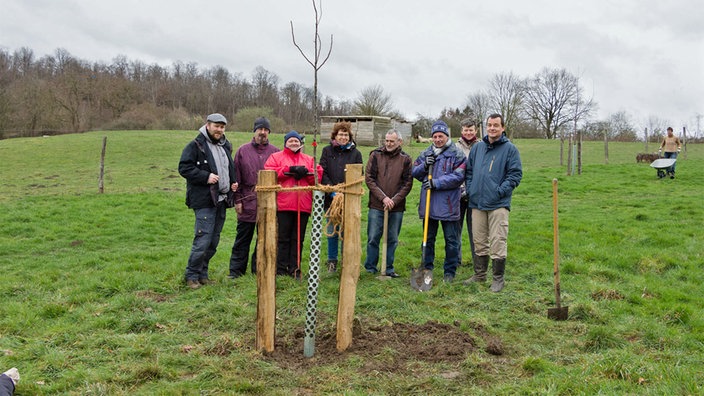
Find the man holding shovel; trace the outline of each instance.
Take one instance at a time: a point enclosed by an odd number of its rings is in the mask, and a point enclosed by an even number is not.
[[[465,154],[450,139],[448,125],[439,119],[433,124],[431,129],[433,144],[422,152],[414,162],[412,173],[413,177],[422,182],[422,190],[420,196],[419,215],[428,223],[427,238],[422,266],[426,269],[432,271],[434,264],[435,251],[434,246],[438,228],[438,222],[442,225],[445,242],[444,282],[448,283],[453,281],[460,258],[459,244],[460,234],[459,220],[460,210],[461,186],[465,178]],[[429,214],[425,219],[425,206],[429,204]],[[430,202],[426,202],[426,193],[430,189]]]
[[[412,163],[411,157],[401,149],[402,138],[396,130],[392,129],[387,132],[384,145],[374,150],[370,154],[365,173],[365,181],[369,191],[369,199],[367,255],[364,265],[367,272],[374,273],[378,272],[377,265],[379,258],[379,247],[384,227],[384,211],[388,212],[387,236],[386,267],[384,275],[394,278],[400,277],[394,270],[394,259],[405,208],[406,198],[412,187],[413,179],[411,175]]]
[[[473,264],[475,274],[463,283],[486,282],[489,258],[492,259],[493,280],[490,291],[499,292],[504,288],[504,275],[507,252],[507,242],[510,206],[513,191],[519,184],[522,178],[522,165],[518,150],[504,134],[505,127],[502,114],[491,114],[487,119],[486,129],[487,133],[482,140],[473,147],[467,159],[466,180],[466,190],[469,196],[469,206],[472,212],[472,233],[474,240],[476,259]]]

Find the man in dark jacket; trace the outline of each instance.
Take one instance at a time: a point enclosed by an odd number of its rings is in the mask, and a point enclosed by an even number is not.
[[[367,272],[376,273],[379,256],[379,246],[383,231],[384,210],[388,211],[387,248],[386,261],[386,275],[395,278],[399,277],[394,270],[395,251],[397,247],[399,234],[401,229],[407,194],[412,190],[413,179],[411,175],[412,163],[412,158],[401,149],[402,138],[396,130],[390,129],[385,136],[385,145],[374,150],[370,154],[365,173],[365,181],[369,190],[369,198],[367,255],[364,265]]]
[[[492,114],[487,119],[486,136],[472,148],[467,160],[466,187],[469,197],[469,206],[472,212],[472,233],[474,240],[476,259],[473,264],[475,274],[463,283],[468,284],[475,282],[485,282],[488,268],[488,260],[492,258],[493,281],[491,287],[492,292],[500,292],[504,286],[505,263],[507,254],[507,240],[511,199],[513,190],[519,185],[522,178],[522,166],[518,150],[503,133],[505,129],[503,118],[501,114]]]
[[[258,171],[264,169],[264,164],[271,154],[280,150],[269,142],[270,124],[268,119],[261,117],[255,120],[253,130],[254,135],[252,141],[241,146],[237,151],[234,158],[234,163],[238,185],[238,189],[235,193],[235,209],[238,217],[236,237],[232,249],[229,278],[236,278],[246,273],[247,265],[251,242],[256,228],[257,204],[257,196],[255,189],[258,179]],[[256,274],[256,252],[257,247],[255,241],[255,247],[251,257],[251,272]]]
[[[448,127],[445,122],[438,120],[432,125],[431,134],[433,144],[421,153],[415,161],[412,173],[413,177],[422,182],[422,188],[420,197],[419,216],[424,219],[426,205],[429,205],[428,232],[425,250],[425,257],[424,268],[432,270],[434,266],[435,250],[434,246],[439,223],[442,225],[445,242],[444,282],[448,283],[453,281],[460,261],[460,229],[459,225],[460,213],[461,186],[465,178],[465,156],[461,149],[450,140]],[[426,202],[426,190],[431,190],[430,203]]]
[[[180,175],[185,178],[187,182],[186,205],[195,211],[195,234],[190,255],[185,273],[185,279],[188,287],[195,289],[210,282],[208,275],[209,262],[216,252],[220,236],[225,220],[229,198],[234,199],[233,194],[237,189],[234,165],[232,159],[232,146],[223,133],[228,120],[222,114],[215,113],[208,116],[205,125],[200,128],[199,133],[183,150],[178,167]]]

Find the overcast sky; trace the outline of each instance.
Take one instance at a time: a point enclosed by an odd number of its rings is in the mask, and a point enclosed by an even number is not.
[[[704,113],[704,13],[698,0],[655,1],[651,0],[586,1],[510,0],[487,2],[464,0],[323,0],[320,30],[326,50],[331,33],[334,37],[332,56],[319,73],[319,90],[336,99],[354,99],[364,87],[380,84],[392,97],[395,108],[412,118],[416,113],[434,117],[446,106],[463,107],[468,95],[487,88],[492,75],[512,72],[520,77],[531,77],[544,67],[564,68],[578,76],[586,92],[599,104],[598,118],[626,110],[637,127],[644,127],[649,116],[660,117],[677,129],[684,125],[696,129],[695,115]],[[196,1],[184,0],[0,0],[0,47],[10,51],[29,46],[38,58],[62,48],[81,60],[111,62],[117,55],[169,67],[174,61],[196,62],[203,67],[219,65],[248,78],[258,65],[279,76],[281,85],[293,81],[312,87],[314,73],[292,44],[289,21],[293,21],[298,41],[307,53],[312,53],[313,13],[311,0]]]

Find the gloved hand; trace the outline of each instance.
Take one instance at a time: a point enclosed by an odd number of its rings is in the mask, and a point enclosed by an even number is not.
[[[425,159],[425,168],[427,169],[432,165],[434,164],[436,159],[434,155],[427,155]]]
[[[426,180],[422,182],[422,187],[429,190],[434,190],[435,188],[435,186],[432,180]]]
[[[289,171],[291,173],[295,180],[299,180],[307,176],[308,171],[306,167],[304,166],[290,166]]]

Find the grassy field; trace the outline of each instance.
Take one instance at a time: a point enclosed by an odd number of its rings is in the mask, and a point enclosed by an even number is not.
[[[15,395],[65,395],[376,394],[538,394],[557,395],[594,394],[695,395],[704,393],[704,291],[701,187],[704,183],[704,146],[690,145],[677,162],[677,179],[657,179],[655,170],[634,160],[643,143],[610,143],[609,163],[605,165],[603,142],[585,142],[583,174],[568,177],[559,162],[559,141],[517,140],[525,175],[513,198],[505,290],[495,295],[485,286],[464,287],[460,281],[472,275],[469,266],[461,266],[454,284],[437,283],[429,293],[417,293],[408,286],[409,270],[419,264],[422,231],[417,212],[419,182],[413,186],[395,265],[402,278],[383,282],[363,273],[358,285],[356,312],[363,333],[355,335],[352,348],[343,354],[333,351],[338,282],[334,275],[323,274],[319,296],[317,356],[309,360],[302,357],[307,285],[285,278],[277,280],[277,353],[266,356],[255,350],[256,281],[252,275],[228,282],[227,268],[236,222],[234,211],[229,214],[218,253],[211,262],[211,276],[219,283],[192,292],[181,282],[192,239],[193,213],[184,206],[185,183],[176,170],[182,147],[196,135],[194,131],[105,132],[0,141],[0,274],[0,372],[16,365],[22,377]],[[563,305],[569,305],[569,320],[559,323],[546,318],[547,309],[555,306],[552,284],[552,178],[560,179],[560,229]],[[102,136],[108,136],[104,195],[96,192]],[[227,132],[235,147],[249,140],[252,134]],[[440,278],[443,253],[441,236],[437,247],[436,279]],[[405,148],[414,158],[425,146],[412,144]],[[362,214],[362,240],[366,241],[366,209]],[[272,142],[281,147],[282,135],[272,135]],[[362,147],[364,159],[372,148]],[[469,257],[465,233],[464,256]]]

